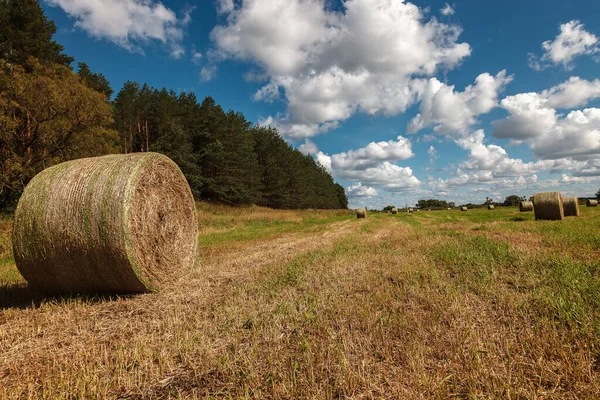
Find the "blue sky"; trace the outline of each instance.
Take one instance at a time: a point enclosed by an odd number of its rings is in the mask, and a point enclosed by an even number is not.
[[[382,0],[208,0],[204,1],[154,0],[41,0],[42,7],[59,29],[54,39],[65,46],[65,52],[107,76],[115,92],[128,80],[194,93],[200,98],[210,95],[225,108],[240,111],[254,123],[274,126],[294,146],[318,159],[346,189],[352,207],[414,204],[420,198],[439,198],[460,203],[484,201],[487,196],[499,201],[511,194],[527,196],[539,191],[559,190],[568,195],[593,196],[600,186],[600,1],[505,1],[499,4],[477,0],[455,2]]]

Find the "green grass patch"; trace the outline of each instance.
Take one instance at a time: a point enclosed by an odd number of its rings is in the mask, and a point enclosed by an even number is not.
[[[251,221],[247,222],[238,228],[223,232],[218,232],[201,235],[199,237],[199,246],[212,246],[235,242],[264,238],[284,233],[299,231],[318,232],[326,228],[326,225],[333,223],[356,218],[345,215],[327,218],[319,219],[305,219],[300,222],[280,221],[269,221],[265,220]]]

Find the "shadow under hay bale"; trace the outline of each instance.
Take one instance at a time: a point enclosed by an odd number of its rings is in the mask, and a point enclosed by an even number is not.
[[[519,211],[522,212],[529,212],[533,211],[534,207],[534,206],[533,202],[529,201],[521,201],[519,205]]]
[[[197,260],[197,219],[194,201],[187,181],[175,163],[165,156],[157,153],[136,153],[124,155],[113,155],[69,161],[49,168],[36,175],[26,187],[16,209],[13,232],[13,246],[15,262],[22,275],[34,289],[48,294],[63,293],[130,293],[151,291],[177,279],[184,270],[193,267]]]
[[[561,198],[563,199],[563,201],[564,217],[571,216],[580,216],[580,212],[579,208],[578,199],[577,197],[571,197],[569,196]]]
[[[487,208],[488,210],[492,210],[495,209],[495,206],[491,204],[488,204]]]
[[[534,195],[533,204],[535,219],[538,220],[564,220],[564,213],[563,200],[560,192],[545,192],[543,193],[538,193]]]
[[[357,218],[366,218],[367,216],[367,210],[365,209],[357,209],[356,212]]]
[[[596,207],[598,206],[598,202],[599,201],[595,200],[588,199],[586,202],[586,206],[589,207]]]

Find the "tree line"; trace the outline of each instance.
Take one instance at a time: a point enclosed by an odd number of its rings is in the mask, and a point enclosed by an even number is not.
[[[63,53],[63,47],[51,39],[57,28],[44,14],[37,0],[0,0],[0,130],[0,209],[13,206],[29,180],[44,168],[70,159],[107,154],[153,151],[160,152],[172,158],[182,169],[196,198],[235,205],[254,204],[277,208],[347,208],[348,202],[343,187],[336,183],[328,172],[311,157],[292,148],[275,129],[255,125],[238,112],[226,111],[209,96],[200,101],[193,93],[180,93],[135,82],[127,82],[111,101],[113,91],[108,80],[100,73],[92,72],[87,64],[79,62],[77,72],[72,69],[73,58]]]

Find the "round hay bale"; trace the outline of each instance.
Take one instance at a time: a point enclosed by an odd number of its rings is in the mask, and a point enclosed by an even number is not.
[[[414,209],[413,208],[409,208],[408,211],[410,213],[414,212]]]
[[[367,210],[365,209],[357,209],[356,211],[357,219],[360,218],[366,218],[367,216]]]
[[[565,196],[567,197],[562,197],[563,203],[564,217],[570,216],[580,216],[580,212],[579,208],[578,199],[579,198],[575,197]]]
[[[595,200],[588,199],[586,203],[587,207],[596,207],[598,206],[598,202],[599,201]]]
[[[393,214],[397,214],[398,213],[398,209],[395,207],[391,209],[391,213]]]
[[[467,211],[468,210],[466,206],[462,206],[461,209],[461,211]]]
[[[197,260],[197,219],[194,200],[185,177],[175,163],[165,156],[157,153],[134,153],[125,155],[111,155],[70,161],[48,168],[34,177],[25,189],[15,212],[13,234],[13,250],[17,268],[30,285],[46,293],[118,292],[125,293],[153,291],[178,278],[185,269],[193,267]]]
[[[536,220],[564,220],[564,215],[563,200],[560,192],[546,192],[542,193],[538,193],[534,195],[533,204],[534,212]]]
[[[447,210],[451,210],[453,208],[448,207]]]
[[[533,211],[534,206],[532,201],[523,201],[521,203],[520,201],[519,208],[520,212],[529,212]]]
[[[487,208],[488,210],[492,210],[495,209],[495,206],[491,204],[488,204]]]

